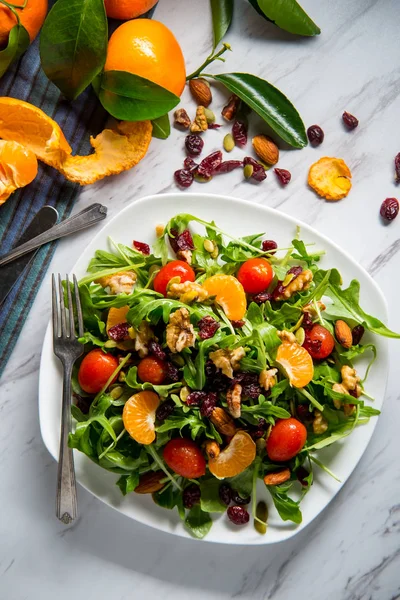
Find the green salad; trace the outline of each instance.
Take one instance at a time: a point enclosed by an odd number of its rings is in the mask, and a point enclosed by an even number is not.
[[[212,513],[224,513],[231,523],[244,528],[251,519],[260,535],[267,532],[269,496],[283,521],[302,522],[301,501],[313,487],[313,469],[319,468],[336,477],[317,457],[315,452],[350,435],[355,427],[366,423],[380,412],[371,406],[366,377],[377,355],[372,334],[399,338],[378,319],[364,312],[359,303],[360,283],[354,279],[346,289],[337,269],[323,270],[318,266],[323,253],[301,241],[299,230],[293,241],[281,245],[261,233],[236,239],[217,226],[188,214],[179,214],[157,229],[158,238],[152,249],[143,241],[134,241],[130,247],[109,239],[110,251],[97,250],[88,267],[86,276],[79,282],[85,332],[80,340],[85,346],[84,358],[76,365],[73,377],[75,429],[68,442],[100,466],[118,475],[117,483],[123,495],[132,493],[151,494],[149,500],[166,509],[177,510],[186,528],[197,538],[203,538],[212,526]],[[370,358],[366,372],[357,373],[357,359],[364,354]]]

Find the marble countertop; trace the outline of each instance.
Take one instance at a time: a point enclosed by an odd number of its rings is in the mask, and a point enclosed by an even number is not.
[[[49,273],[69,271],[95,231],[91,230],[60,242],[48,273],[1,380],[0,477],[1,484],[0,555],[0,597],[5,600],[112,598],[116,600],[153,598],[181,600],[240,598],[264,599],[387,600],[400,597],[399,548],[400,518],[398,452],[399,393],[396,382],[396,366],[400,360],[400,342],[390,341],[391,367],[385,405],[370,445],[349,481],[326,509],[311,525],[289,541],[266,547],[228,547],[175,538],[130,521],[79,488],[79,520],[67,529],[54,516],[56,465],[47,452],[40,437],[37,404],[38,372],[41,346],[50,311]],[[231,195],[261,203],[300,218],[332,238],[366,268],[381,287],[388,301],[391,328],[400,332],[398,301],[399,286],[395,276],[400,266],[399,220],[385,227],[378,216],[380,204],[385,197],[400,195],[393,182],[393,158],[400,149],[400,89],[398,9],[396,0],[339,0],[327,3],[316,0],[302,0],[302,4],[321,27],[322,35],[313,39],[298,39],[259,19],[248,3],[237,0],[235,22],[226,39],[233,45],[225,65],[217,64],[213,72],[248,71],[266,78],[287,94],[298,108],[306,124],[320,123],[326,134],[322,147],[283,152],[279,166],[292,171],[292,181],[287,188],[280,188],[273,173],[258,187],[243,181],[239,172],[216,178],[204,187],[204,191]],[[132,171],[83,189],[74,209],[80,210],[94,201],[107,204],[110,216],[142,196],[176,190],[171,175],[181,164],[183,134],[174,130],[169,141],[153,140],[148,156]],[[155,16],[173,30],[183,47],[189,72],[198,66],[210,51],[211,29],[208,1],[160,0]],[[348,198],[336,204],[319,199],[306,187],[307,166],[323,155],[344,157],[353,172],[353,188]],[[344,131],[340,116],[345,109],[359,117],[360,127],[352,133]],[[206,135],[207,150],[220,147],[222,133],[215,131]],[[213,107],[223,106],[223,95],[216,91]],[[194,108],[186,91],[181,105]],[[254,122],[253,129],[261,132],[261,124]]]

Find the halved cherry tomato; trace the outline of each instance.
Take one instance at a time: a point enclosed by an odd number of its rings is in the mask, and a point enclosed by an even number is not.
[[[206,461],[198,445],[190,439],[182,438],[176,438],[169,441],[164,448],[163,453],[163,457],[167,465],[176,473],[186,478],[199,478],[205,474],[206,466]]]
[[[239,269],[237,274],[237,278],[242,285],[246,293],[255,294],[262,292],[268,288],[274,276],[273,270],[270,263],[265,258],[253,258],[244,262]]]
[[[187,281],[194,282],[195,280],[195,274],[192,268],[186,262],[177,260],[169,263],[162,267],[155,277],[153,285],[155,291],[166,296],[167,292],[167,286],[170,280],[175,277],[180,277],[180,282],[183,283]]]
[[[290,460],[300,452],[304,446],[307,438],[307,431],[305,427],[301,422],[294,418],[278,420],[272,428],[266,443],[266,448],[269,458],[273,461],[281,462]]]
[[[85,356],[80,365],[78,373],[78,379],[80,387],[86,392],[90,394],[96,394],[102,389],[112,374],[117,368],[119,364],[117,358],[109,354],[104,353],[101,349],[94,349]],[[112,383],[118,378],[116,376]]]
[[[158,358],[154,356],[150,356],[142,359],[138,365],[138,375],[142,382],[148,382],[154,385],[158,385],[162,384],[165,379],[166,375],[166,369],[165,362]]]
[[[320,360],[329,356],[332,352],[335,345],[335,341],[331,333],[324,327],[316,323],[312,328],[312,329],[306,332],[305,338],[303,346],[314,359]]]

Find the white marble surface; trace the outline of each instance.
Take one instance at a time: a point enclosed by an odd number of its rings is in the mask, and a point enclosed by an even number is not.
[[[369,448],[348,483],[325,511],[310,526],[294,538],[273,547],[224,547],[175,538],[129,521],[106,507],[82,489],[78,489],[80,516],[75,526],[66,529],[54,517],[56,466],[41,442],[37,410],[37,390],[40,349],[50,309],[49,274],[41,289],[1,381],[0,474],[0,598],[5,600],[114,598],[217,599],[224,598],[336,600],[388,600],[400,597],[398,426],[400,414],[396,367],[400,359],[400,342],[390,341],[392,364],[385,406]],[[326,132],[324,145],[318,149],[283,152],[279,166],[292,170],[293,180],[285,190],[279,187],[272,172],[260,187],[243,182],[239,172],[213,179],[203,191],[229,194],[272,206],[307,221],[351,253],[376,278],[388,301],[391,328],[400,331],[396,275],[399,269],[399,220],[385,227],[377,215],[384,197],[400,195],[393,182],[393,156],[400,151],[400,81],[398,11],[397,0],[339,0],[329,3],[312,0],[301,1],[322,28],[322,35],[315,39],[297,39],[261,21],[245,1],[237,0],[235,24],[227,37],[233,48],[225,65],[217,65],[214,71],[252,71],[279,86],[296,104],[306,124],[319,123]],[[173,190],[172,173],[181,165],[183,135],[175,131],[167,142],[154,140],[144,161],[133,171],[84,189],[75,207],[79,210],[96,200],[108,205],[110,217],[127,204],[145,195]],[[211,25],[207,1],[161,0],[155,16],[172,28],[183,46],[189,72],[199,65],[209,50]],[[348,198],[337,204],[322,201],[306,188],[306,173],[311,162],[323,155],[342,156],[352,169],[354,186]],[[94,231],[90,230],[60,243],[49,271],[69,271]],[[360,118],[360,127],[353,133],[344,132],[340,117],[344,109]],[[217,149],[223,134],[214,130],[206,136],[207,149]],[[215,110],[222,104],[222,97],[215,93]],[[185,94],[182,105],[194,106]]]

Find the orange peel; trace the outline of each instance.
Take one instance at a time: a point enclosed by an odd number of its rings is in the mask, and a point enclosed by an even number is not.
[[[117,174],[134,166],[145,156],[151,140],[152,126],[150,121],[136,122],[123,121],[110,128],[106,129],[95,137],[90,137],[90,142],[95,152],[87,156],[72,156],[72,150],[61,129],[57,123],[45,114],[42,110],[31,104],[14,98],[0,97],[0,138],[17,142],[35,154],[38,159],[60,171],[65,177],[71,181],[84,185],[90,184],[109,175]]]
[[[318,195],[330,201],[337,201],[347,196],[352,186],[350,179],[352,175],[350,170],[343,159],[332,157],[323,157],[310,167],[308,177],[308,184]]]
[[[28,185],[36,177],[38,169],[37,160],[35,154],[17,142],[0,140],[0,205],[4,203],[13,192],[17,189]]]

